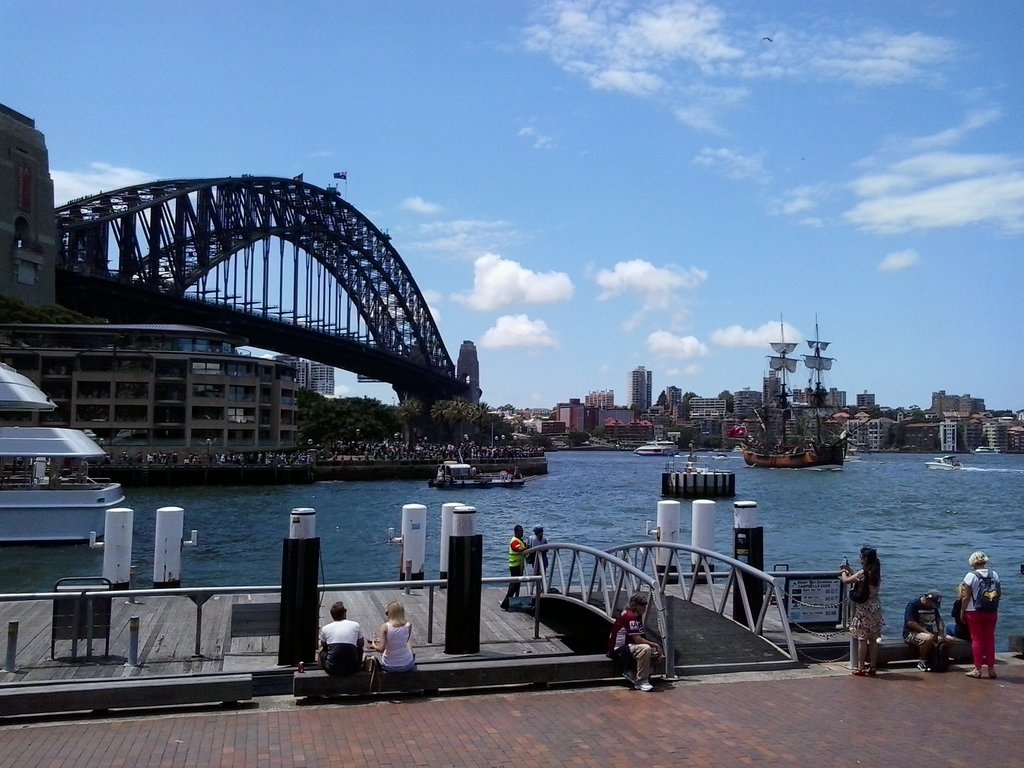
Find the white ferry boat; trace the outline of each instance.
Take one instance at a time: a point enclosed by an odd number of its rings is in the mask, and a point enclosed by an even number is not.
[[[81,431],[64,427],[0,427],[0,544],[57,543],[76,543],[89,541],[92,531],[102,538],[107,509],[123,503],[124,498],[120,484],[91,478],[88,473],[88,461],[104,458],[105,451]],[[54,405],[34,383],[8,366],[0,364],[0,409],[8,411],[44,411],[53,409]]]
[[[638,447],[633,451],[635,455],[644,456],[676,456],[679,452],[678,446],[674,442],[666,440],[657,440],[645,444]]]

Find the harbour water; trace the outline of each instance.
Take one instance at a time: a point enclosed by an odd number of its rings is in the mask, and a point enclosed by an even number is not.
[[[135,510],[133,561],[137,567],[133,587],[152,585],[154,518],[159,506],[179,506],[185,509],[185,536],[198,529],[199,546],[184,550],[182,570],[184,586],[280,584],[282,540],[288,531],[288,513],[295,507],[314,507],[323,558],[322,579],[330,583],[397,579],[399,569],[399,548],[386,543],[387,528],[400,529],[402,505],[419,502],[428,508],[426,576],[437,576],[440,505],[454,500],[477,507],[477,528],[485,541],[485,576],[507,575],[505,548],[514,524],[543,525],[549,542],[571,541],[601,548],[645,540],[647,522],[654,524],[666,460],[618,452],[565,452],[549,454],[549,474],[529,480],[523,488],[451,492],[429,488],[421,481],[333,482],[302,486],[126,489],[127,504]],[[889,639],[899,636],[906,601],[932,587],[946,595],[942,612],[947,616],[954,588],[966,571],[970,552],[985,549],[1002,579],[1004,593],[997,632],[999,650],[1005,650],[1008,635],[1024,633],[1024,542],[1019,501],[1024,495],[1024,455],[965,455],[963,471],[938,471],[925,468],[926,455],[869,454],[837,471],[747,469],[737,453],[719,461],[702,453],[703,465],[736,473],[737,500],[757,501],[758,524],[764,527],[765,569],[786,565],[795,570],[833,570],[845,556],[855,563],[861,544],[876,546],[883,564],[883,595]],[[67,547],[13,547],[0,549],[0,592],[50,591],[59,577],[99,575],[103,554],[84,546]],[[732,553],[732,499],[716,503],[715,549]],[[690,503],[682,501],[680,542],[690,542]]]

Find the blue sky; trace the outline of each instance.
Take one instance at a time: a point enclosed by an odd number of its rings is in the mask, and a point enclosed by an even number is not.
[[[826,383],[855,394],[872,391],[882,405],[929,405],[932,390],[983,397],[990,408],[1024,408],[1021,289],[1024,284],[1024,62],[1013,43],[1024,23],[1024,5],[1015,0],[862,2],[393,2],[67,2],[8,0],[0,4],[5,53],[0,63],[0,101],[35,119],[47,142],[58,201],[151,179],[252,174],[294,177],[326,187],[335,171],[347,171],[346,198],[391,237],[433,310],[451,355],[465,338],[478,345],[485,402],[538,408],[607,388],[625,401],[627,372],[640,364],[653,371],[656,392],[671,384],[710,397],[725,389],[758,388],[782,317],[788,340],[812,338],[816,317],[837,361]],[[392,390],[342,375],[339,391],[392,401]]]

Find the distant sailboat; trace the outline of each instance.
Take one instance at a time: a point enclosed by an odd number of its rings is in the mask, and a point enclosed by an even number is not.
[[[803,409],[802,419],[797,418],[797,434],[787,434],[788,422],[793,418],[794,410],[788,387],[788,375],[796,372],[798,360],[790,356],[797,347],[797,343],[785,342],[783,328],[780,341],[770,343],[775,355],[769,356],[769,368],[779,373],[780,389],[773,402],[766,403],[759,414],[762,430],[760,439],[748,434],[742,450],[744,460],[750,466],[794,469],[827,466],[843,466],[847,433],[843,430],[836,437],[826,438],[823,429],[823,421],[827,400],[827,391],[821,382],[822,372],[830,370],[834,359],[821,355],[830,344],[817,338],[807,341],[811,354],[802,356],[804,364],[812,373],[808,398],[808,408]],[[805,426],[813,422],[813,429],[808,433]],[[816,321],[815,337],[819,335]]]

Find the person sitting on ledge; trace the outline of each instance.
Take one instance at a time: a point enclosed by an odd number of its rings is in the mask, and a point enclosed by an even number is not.
[[[648,605],[648,597],[640,592],[632,594],[629,598],[627,607],[614,622],[609,633],[607,655],[614,660],[624,662],[623,676],[633,684],[637,690],[648,692],[653,690],[650,677],[652,663],[662,657],[662,650],[659,644],[646,638],[644,624],[644,614]],[[634,662],[636,667],[635,676],[632,671]]]
[[[357,622],[347,619],[347,608],[343,602],[339,601],[331,605],[330,612],[333,621],[321,628],[319,636],[320,646],[318,654],[321,668],[330,675],[349,675],[359,670],[362,665],[364,642],[360,626]]]
[[[930,654],[936,646],[941,646],[950,641],[945,632],[945,626],[940,612],[941,592],[933,589],[909,602],[905,610],[904,619],[904,641],[909,645],[918,649],[919,654],[918,669],[925,671],[933,671],[929,665]]]

